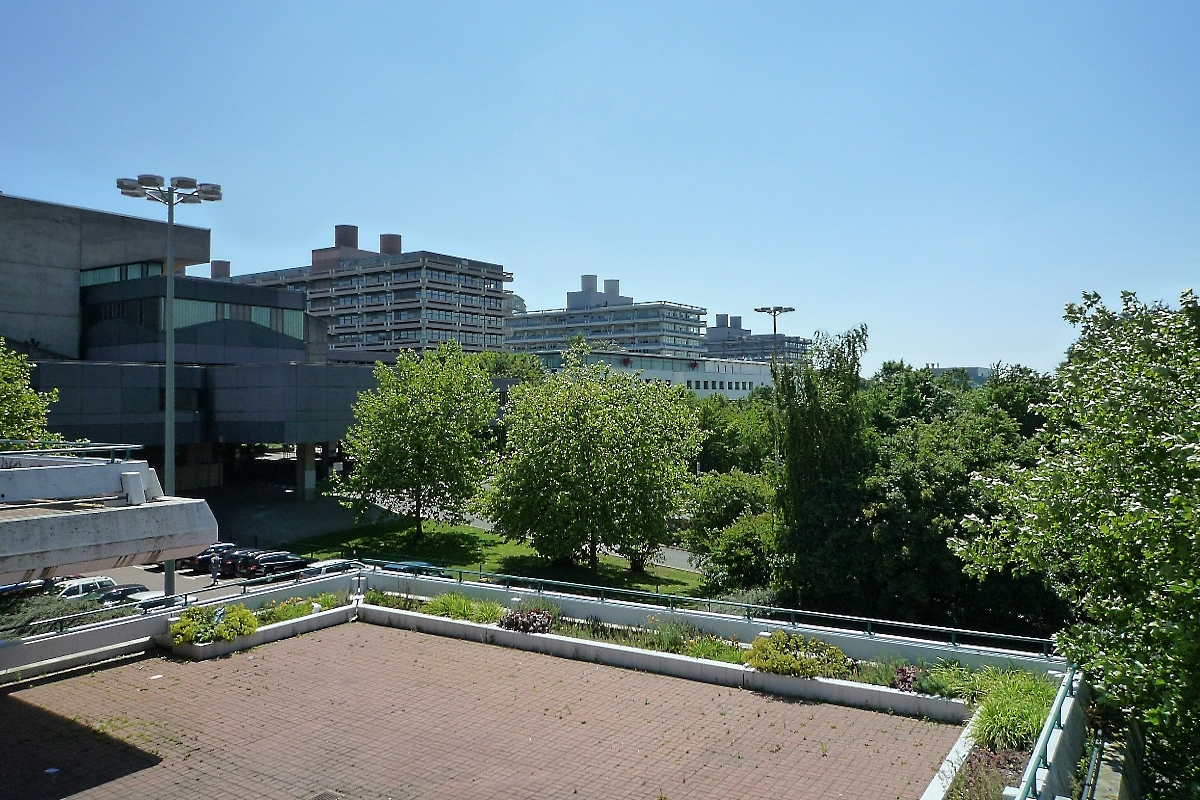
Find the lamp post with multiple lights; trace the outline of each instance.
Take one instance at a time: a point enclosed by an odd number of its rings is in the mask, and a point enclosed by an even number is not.
[[[175,286],[174,231],[174,212],[176,204],[199,204],[205,201],[218,201],[222,199],[221,187],[217,184],[199,183],[194,179],[185,177],[172,177],[168,185],[159,175],[142,174],[135,179],[125,178],[117,179],[117,187],[123,196],[146,199],[164,204],[167,208],[166,297],[164,304],[163,322],[166,336],[165,349],[165,365],[164,410],[165,424],[164,447],[164,491],[169,496],[175,495],[175,340],[174,317]],[[164,561],[164,594],[169,597],[175,593],[175,581],[174,560]]]
[[[778,344],[777,320],[779,315],[795,311],[793,307],[774,306],[770,307],[763,306],[755,309],[756,312],[770,314],[773,320],[773,336],[772,375],[774,379],[776,367]],[[774,443],[776,467],[777,473],[780,467],[780,461],[778,437],[778,423],[776,423],[775,441]],[[773,390],[772,394],[776,408],[776,417],[778,418],[778,392]]]

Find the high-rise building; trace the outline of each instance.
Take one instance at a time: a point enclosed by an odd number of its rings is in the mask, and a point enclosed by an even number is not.
[[[706,309],[679,303],[660,301],[636,303],[632,297],[620,295],[619,280],[604,280],[604,291],[598,291],[596,275],[583,275],[580,292],[567,292],[567,306],[563,309],[529,311],[515,314],[508,322],[505,338],[507,348],[516,352],[541,352],[565,349],[569,340],[579,335],[590,341],[628,352],[688,358],[704,355],[703,337]]]
[[[513,278],[501,265],[424,251],[402,253],[399,234],[381,234],[379,253],[359,249],[357,226],[336,225],[334,247],[313,250],[311,266],[235,276],[232,282],[305,290],[309,313],[329,320],[330,359],[354,355],[353,351],[388,352],[436,348],[441,341],[457,340],[467,352],[503,349],[505,320],[512,315],[513,294],[503,286]]]
[[[775,356],[782,361],[800,361],[808,352],[813,340],[804,337],[775,334],[765,334],[753,335],[751,330],[742,327],[742,317],[717,314],[715,325],[706,329],[704,343],[707,355],[714,358],[737,359],[768,362]]]

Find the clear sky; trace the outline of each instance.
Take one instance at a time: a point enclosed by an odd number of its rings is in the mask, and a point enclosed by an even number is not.
[[[1170,302],[1195,281],[1200,261],[1200,3],[573,3],[62,3],[0,0],[0,192],[145,216],[162,208],[119,196],[113,179],[143,172],[190,176],[224,185],[223,203],[180,209],[180,221],[212,228],[212,257],[232,260],[234,274],[307,264],[311,248],[331,245],[334,224],[359,224],[362,244],[373,249],[381,232],[402,233],[406,250],[423,249],[503,263],[531,308],[561,307],[583,272],[619,280],[637,300],[671,299],[741,316],[760,333],[769,329],[755,305],[793,305],[780,330],[796,334],[869,325],[868,371],[886,359],[982,366],[1001,360],[1052,370],[1073,337],[1061,307],[1091,289],[1115,304],[1122,289]]]

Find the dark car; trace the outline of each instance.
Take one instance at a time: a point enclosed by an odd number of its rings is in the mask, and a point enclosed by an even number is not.
[[[251,559],[245,569],[245,577],[252,578],[284,574],[301,570],[309,564],[309,560],[293,553],[280,552],[259,555]]]
[[[450,577],[442,569],[427,562],[419,561],[390,562],[383,566],[383,570],[419,575],[439,577]]]
[[[267,551],[260,548],[237,548],[235,549],[226,551],[221,557],[220,566],[220,576],[237,576],[240,559],[247,558]]]
[[[219,543],[211,545],[199,554],[182,559],[177,560],[177,566],[182,569],[191,569],[198,572],[203,571],[209,571],[211,560],[214,555],[219,557],[229,551],[237,549],[237,545],[232,543]]]
[[[115,605],[126,601],[131,595],[148,591],[146,586],[139,584],[120,584],[109,588],[100,593],[95,597],[89,597],[85,599],[95,599],[106,605]]]

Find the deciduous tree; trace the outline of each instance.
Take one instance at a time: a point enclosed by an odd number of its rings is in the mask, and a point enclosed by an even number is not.
[[[4,338],[0,338],[0,439],[37,440],[58,439],[57,435],[50,433],[46,426],[49,406],[58,399],[57,388],[47,392],[38,392],[30,387],[31,367],[26,356],[7,348]]]

